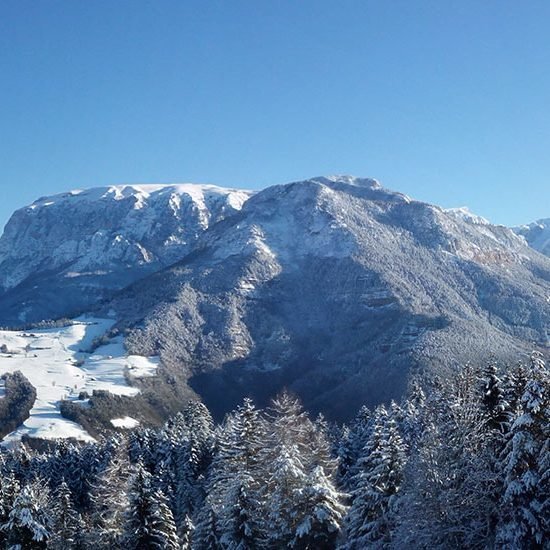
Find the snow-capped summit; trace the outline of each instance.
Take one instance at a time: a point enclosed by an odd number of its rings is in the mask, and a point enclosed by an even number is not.
[[[192,199],[196,204],[205,208],[208,196],[226,196],[229,203],[238,210],[250,195],[249,191],[222,188],[214,185],[204,184],[184,183],[182,184],[134,184],[116,185],[78,190],[40,198],[33,202],[28,208],[32,210],[41,207],[54,205],[63,202],[70,201],[72,206],[81,201],[89,203],[104,200],[113,200],[118,201],[134,197],[136,207],[140,208],[146,201],[155,201],[158,196],[178,196],[185,195]]]

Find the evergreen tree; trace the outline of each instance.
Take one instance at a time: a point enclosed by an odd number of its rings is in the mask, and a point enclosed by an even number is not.
[[[179,549],[179,542],[174,518],[168,506],[166,496],[159,490],[152,489],[152,476],[145,469],[142,463],[137,463],[130,484],[130,506],[128,511],[125,532],[125,546],[131,549]]]
[[[124,522],[129,510],[128,486],[130,473],[130,464],[128,458],[126,445],[121,443],[103,472],[99,475],[91,491],[93,529],[90,538],[92,542],[102,548],[108,549],[123,548]]]
[[[339,530],[334,526],[339,525],[338,515],[342,508],[343,495],[336,490],[333,477],[337,464],[330,455],[330,446],[324,433],[304,413],[298,400],[285,392],[273,401],[269,415],[269,425],[268,444],[262,455],[265,472],[265,505],[267,512],[267,523],[265,527],[269,547],[280,548],[287,546],[300,545],[305,548],[314,539],[320,544],[337,537]],[[321,517],[330,510],[328,517]],[[334,497],[334,504],[329,498]]]
[[[297,528],[305,514],[300,508],[302,493],[305,489],[307,482],[307,474],[301,459],[298,447],[287,442],[281,442],[278,448],[274,459],[270,466],[271,476],[268,483],[268,491],[266,506],[267,512],[266,533],[270,548],[282,548],[290,546],[296,535]]]
[[[259,509],[259,503],[256,497],[257,491],[254,485],[254,481],[251,477],[241,474],[233,481],[227,494],[227,499],[223,506],[222,530],[221,543],[226,550],[253,550],[259,548],[261,544],[260,533],[257,516]]]
[[[207,408],[201,402],[190,402],[181,414],[177,416],[176,422],[171,426],[172,456],[171,460],[174,467],[174,475],[173,506],[177,524],[181,526],[185,517],[193,515],[204,499],[204,486],[209,466],[212,459],[214,440],[213,420]]]
[[[344,495],[336,489],[331,479],[326,476],[321,466],[317,466],[309,476],[301,495],[302,506],[306,513],[297,526],[291,548],[304,549],[329,550],[335,548],[336,541],[341,531],[346,508],[342,503]]]
[[[414,377],[410,383],[407,397],[402,407],[403,411],[402,432],[405,443],[411,448],[417,446],[423,432],[423,415],[426,404],[426,395],[419,377]]]
[[[168,501],[163,492],[157,489],[151,496],[149,503],[150,531],[150,537],[149,548],[155,549],[172,550],[180,550],[180,542],[178,537],[177,530],[173,515],[168,505]]]
[[[501,503],[501,521],[498,528],[497,540],[500,545],[513,549],[528,548],[542,548],[550,535],[547,529],[549,520],[542,513],[547,508],[548,490],[548,482],[547,459],[550,417],[550,388],[548,374],[543,363],[536,355],[522,397],[519,413],[512,425],[509,439],[503,453],[502,468],[505,477],[504,492]]]
[[[482,401],[485,412],[487,416],[489,429],[502,432],[506,429],[506,424],[508,419],[509,405],[505,398],[505,390],[501,379],[498,374],[498,369],[495,361],[491,361],[484,369],[482,379]]]
[[[19,483],[15,477],[12,471],[6,468],[0,468],[0,525],[4,524],[8,519],[11,510],[16,496],[20,489]]]
[[[180,535],[181,545],[181,550],[191,550],[193,547],[193,536],[195,528],[194,524],[189,516],[185,516],[180,530],[181,536]]]
[[[211,503],[209,497],[206,497],[204,503],[199,512],[193,539],[193,548],[197,547],[197,550],[220,550],[223,548],[220,539],[222,535],[218,523],[218,519],[215,510],[216,507]]]
[[[345,427],[342,433],[342,437],[338,451],[339,464],[338,471],[338,477],[344,487],[350,488],[351,481],[357,472],[357,463],[370,433],[371,427],[371,411],[364,405],[359,411],[355,418],[349,427]]]
[[[355,489],[352,494],[352,503],[348,518],[348,548],[357,550],[371,546],[378,546],[389,543],[393,531],[392,518],[394,501],[401,487],[406,457],[406,449],[398,430],[394,418],[389,416],[385,408],[381,405],[375,412],[372,432],[363,450],[363,454],[358,463],[359,470],[354,479]]]
[[[75,510],[71,493],[67,484],[63,481],[55,492],[51,510],[53,518],[51,535],[48,541],[48,548],[56,550],[74,549],[79,550],[87,547],[84,540],[86,528],[83,520],[79,513]]]
[[[0,528],[5,532],[8,546],[19,545],[25,549],[37,549],[46,548],[46,544],[49,537],[52,520],[50,513],[49,491],[46,484],[40,481],[34,481],[23,486],[15,498],[7,520]]]
[[[420,420],[422,427],[421,435],[412,449],[405,469],[401,495],[398,499],[396,510],[397,522],[394,539],[405,545],[422,547],[485,548],[494,545],[494,527],[495,495],[498,491],[498,482],[494,466],[494,458],[490,450],[487,417],[482,406],[482,393],[479,382],[480,372],[471,366],[467,366],[444,378],[430,380],[429,391]]]
[[[228,416],[218,439],[218,449],[212,464],[208,486],[209,500],[207,506],[213,505],[221,532],[221,542],[228,548],[249,548],[260,544],[262,498],[260,492],[264,473],[260,461],[262,450],[265,444],[265,425],[252,401],[246,398],[243,403],[235,412]]]

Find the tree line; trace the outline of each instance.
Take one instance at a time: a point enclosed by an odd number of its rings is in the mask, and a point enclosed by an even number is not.
[[[400,403],[381,405],[371,412],[365,406],[348,425],[333,425],[320,416],[311,420],[296,397],[284,391],[263,411],[247,399],[216,426],[204,404],[193,402],[159,429],[142,428],[95,443],[78,446],[60,441],[48,451],[37,452],[24,447],[0,452],[0,545],[5,548],[104,549],[274,549],[463,548],[547,549],[550,538],[550,377],[542,356],[535,352],[528,363],[502,369],[494,361],[481,367],[468,365],[445,377],[417,377],[412,380],[407,397]]]

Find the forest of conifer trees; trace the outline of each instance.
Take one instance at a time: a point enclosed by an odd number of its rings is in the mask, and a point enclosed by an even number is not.
[[[204,405],[193,402],[159,429],[142,428],[95,444],[79,445],[59,441],[50,451],[33,451],[24,446],[0,452],[0,544],[3,548],[102,549],[277,549],[458,548],[548,549],[550,528],[550,376],[541,355],[534,353],[527,364],[505,368],[493,362],[479,368],[468,365],[447,378],[419,377],[412,380],[406,400],[369,410],[363,407],[349,425],[331,425],[320,416],[312,420],[295,397],[284,391],[263,411],[247,399],[216,426]]]

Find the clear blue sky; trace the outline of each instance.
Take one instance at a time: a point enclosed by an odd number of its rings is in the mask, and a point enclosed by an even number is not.
[[[546,0],[401,0],[287,0],[197,0],[1,0],[0,5],[0,223],[4,223],[12,211],[42,195],[73,189],[116,183],[193,181],[257,188],[323,174],[342,173],[376,177],[388,187],[443,206],[467,206],[497,223],[516,224],[550,216],[550,2]]]

